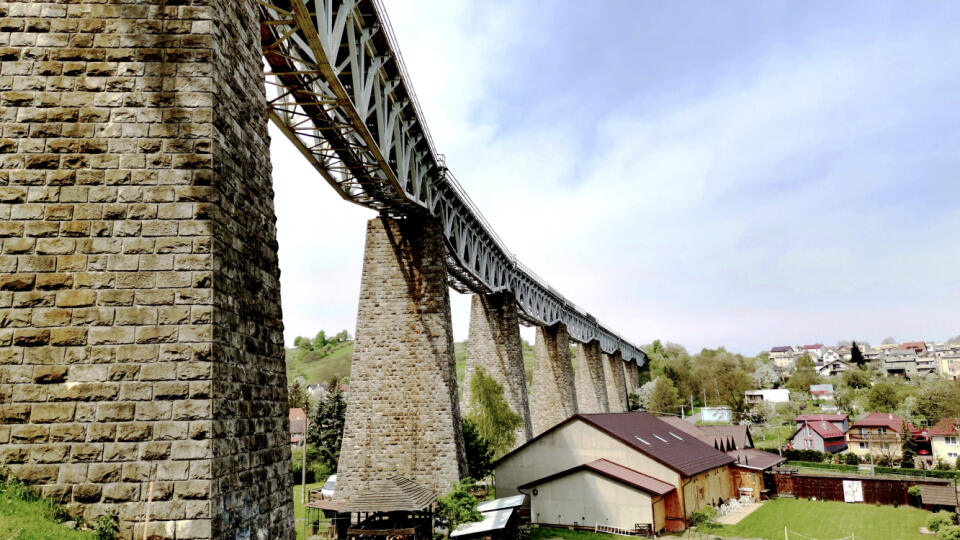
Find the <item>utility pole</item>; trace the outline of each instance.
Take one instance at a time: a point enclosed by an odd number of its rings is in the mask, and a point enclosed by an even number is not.
[[[780,430],[780,426],[779,422],[776,426],[778,449],[779,456],[782,457],[782,448]]]
[[[302,489],[301,496],[302,504],[306,505],[307,502],[305,486],[306,468],[306,440],[307,426],[309,422],[305,413],[304,428],[301,438],[302,454],[302,473],[301,477]]]
[[[874,467],[874,459],[872,449],[872,433],[868,431],[867,433],[868,445],[868,449],[870,456],[871,474],[875,474]]]

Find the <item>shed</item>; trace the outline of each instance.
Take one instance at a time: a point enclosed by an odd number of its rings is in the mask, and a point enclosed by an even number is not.
[[[945,509],[953,512],[957,512],[958,502],[956,487],[949,485],[920,485],[922,506],[928,510],[935,511]]]

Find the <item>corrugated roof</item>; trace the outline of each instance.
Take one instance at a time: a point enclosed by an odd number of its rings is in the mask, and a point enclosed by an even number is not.
[[[637,471],[605,459],[600,459],[562,471],[537,480],[532,481],[518,487],[518,489],[525,489],[583,470],[588,470],[652,494],[665,495],[676,488],[672,485]]]
[[[787,459],[775,454],[752,448],[740,449],[728,451],[727,455],[735,459],[733,466],[759,470],[766,470],[780,463],[786,462]]]
[[[459,525],[450,535],[451,538],[455,538],[500,530],[506,527],[509,523],[510,518],[514,511],[513,507],[506,509],[491,511],[482,513],[483,519],[478,522],[467,523]]]
[[[657,417],[641,411],[626,413],[605,413],[576,415],[581,419],[613,436],[654,459],[686,476],[692,476],[701,472],[732,463],[733,459],[695,437],[684,437],[679,434],[670,435],[671,426]]]
[[[957,507],[958,502],[956,489],[951,485],[921,485],[921,502],[925,505],[940,505],[944,506]]]
[[[880,413],[876,412],[869,414],[865,417],[852,425],[851,429],[858,427],[886,427],[900,434],[903,422],[897,415],[890,413]],[[909,422],[906,425],[908,430],[912,431],[916,428]]]
[[[430,490],[409,479],[399,476],[393,476],[386,479],[373,482],[367,490],[356,495],[344,503],[345,511],[356,512],[376,512],[407,511],[412,512],[426,509],[437,500],[437,495]]]
[[[501,498],[478,503],[477,508],[478,512],[486,512],[496,510],[519,507],[523,505],[526,498],[526,494],[520,494],[514,496]]]
[[[789,438],[792,439],[807,426],[808,426],[823,439],[845,438],[845,433],[831,423],[825,420],[818,420],[807,421],[803,422]]]
[[[676,417],[663,416],[658,419],[690,435],[707,444],[724,452],[734,448],[753,448],[752,438],[747,427],[742,425],[720,425],[698,426]]]

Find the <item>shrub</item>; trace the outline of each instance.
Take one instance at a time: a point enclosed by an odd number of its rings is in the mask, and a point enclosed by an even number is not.
[[[119,532],[118,514],[114,511],[110,510],[96,518],[93,527],[96,540],[116,540]]]
[[[955,525],[955,519],[953,513],[946,511],[940,511],[929,515],[927,522],[927,528],[932,531],[936,532],[945,527]]]
[[[855,465],[853,466],[859,465],[860,461],[858,456],[853,453],[844,453],[842,457],[843,462],[848,465]]]
[[[450,492],[437,500],[438,508],[436,516],[438,526],[451,532],[460,524],[480,521],[483,517],[477,509],[477,499],[470,493],[474,486],[474,479],[467,477],[457,483],[452,484]]]
[[[828,461],[832,458],[832,454],[821,452],[814,450],[805,450],[789,449],[783,451],[783,457],[784,457],[791,461],[815,462],[820,463]]]
[[[940,540],[960,540],[960,526],[954,525],[947,526],[941,527],[937,534],[937,538]]]
[[[717,514],[716,508],[708,505],[699,510],[694,512],[691,516],[691,523],[699,528],[708,529],[712,528],[715,524],[714,520]]]

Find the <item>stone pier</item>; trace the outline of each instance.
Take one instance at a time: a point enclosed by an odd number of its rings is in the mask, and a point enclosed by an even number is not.
[[[605,413],[610,411],[603,364],[599,342],[593,341],[587,344],[578,343],[576,349],[574,377],[579,413]]]
[[[632,361],[623,363],[627,395],[636,394],[639,390],[639,368],[636,361]]]
[[[569,337],[565,327],[561,323],[550,327],[536,327],[534,367],[531,394],[531,418],[534,437],[579,411],[575,389],[569,350]]]
[[[464,474],[466,465],[460,422],[444,243],[438,222],[430,218],[410,218],[398,220],[383,217],[370,220],[367,226],[355,344],[351,371],[345,427],[338,470],[337,498],[346,500],[368,489],[373,481],[400,474],[442,495]]]
[[[461,403],[461,410],[465,413],[470,410],[472,377],[478,366],[503,386],[504,396],[511,409],[523,418],[523,423],[516,433],[515,443],[518,447],[532,437],[532,431],[521,343],[517,305],[514,297],[508,293],[472,296],[470,327],[466,348],[466,361]]]
[[[3,129],[0,154],[0,463],[89,521],[110,509],[119,512],[122,538],[140,537],[149,484],[153,483],[149,538],[294,538],[286,384],[276,238],[257,0],[208,0],[203,2],[74,0],[67,2],[0,2],[0,46]]]
[[[619,352],[612,354],[603,353],[602,355],[610,412],[624,412],[627,410],[626,393],[626,387],[623,368],[623,361]]]

